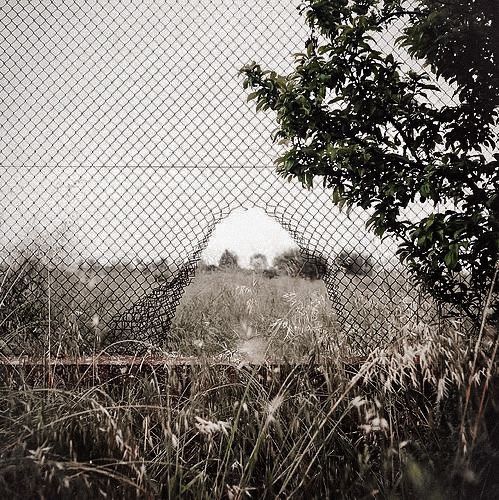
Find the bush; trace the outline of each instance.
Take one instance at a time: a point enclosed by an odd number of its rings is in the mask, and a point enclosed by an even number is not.
[[[320,279],[326,274],[327,266],[327,261],[322,257],[303,256],[301,252],[297,249],[291,249],[275,257],[272,265],[282,274],[294,277],[300,277],[312,279]]]
[[[219,259],[219,267],[221,268],[230,269],[239,268],[238,257],[236,254],[226,249]]]
[[[372,273],[373,267],[372,259],[364,254],[359,253],[355,251],[351,252],[345,251],[347,250],[342,250],[335,259],[335,263],[345,270],[346,273],[352,275],[369,275]]]
[[[279,275],[278,271],[274,268],[272,267],[273,268],[265,269],[263,272],[263,276],[269,279],[272,279],[278,276]]]
[[[267,258],[264,254],[260,253],[257,253],[250,257],[250,267],[256,272],[262,272],[268,267],[268,263]]]

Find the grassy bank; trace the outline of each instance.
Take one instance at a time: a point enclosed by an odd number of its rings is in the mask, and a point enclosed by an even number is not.
[[[473,353],[467,341],[454,330],[438,335],[429,333],[424,342],[405,342],[396,349],[375,351],[364,363],[344,364],[337,357],[317,365],[286,365],[270,368],[199,364],[182,371],[157,367],[139,370],[125,367],[100,381],[89,374],[75,378],[49,376],[50,367],[45,369],[45,376],[37,377],[21,367],[5,375],[0,390],[0,491],[2,498],[238,498],[497,498],[498,447],[493,432],[497,417],[490,404],[480,411],[480,399],[492,372],[486,368],[492,352],[481,348],[479,365],[472,366]]]

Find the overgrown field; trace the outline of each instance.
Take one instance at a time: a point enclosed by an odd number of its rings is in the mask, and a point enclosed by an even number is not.
[[[172,328],[161,342],[150,345],[146,331],[138,344],[130,344],[130,353],[139,348],[173,352],[185,355],[220,355],[225,357],[240,354],[248,359],[272,358],[297,359],[313,350],[318,351],[335,346],[340,355],[361,355],[407,335],[412,336],[423,326],[436,322],[436,312],[432,304],[420,296],[409,280],[396,269],[390,272],[378,268],[373,276],[351,275],[339,270],[328,293],[322,280],[280,275],[271,279],[263,274],[243,269],[207,270],[201,268],[187,288],[174,317]],[[102,267],[72,268],[50,266],[37,259],[23,260],[17,267],[6,267],[1,271],[0,352],[5,355],[33,355],[72,356],[112,350],[109,343],[128,340],[120,334],[110,337],[108,327],[112,317],[116,317],[158,286],[170,272],[131,264]]]
[[[122,365],[112,370],[92,365],[62,369],[54,364],[0,367],[0,498],[191,498],[195,499],[292,498],[499,498],[499,447],[497,361],[497,335],[485,329],[479,339],[471,338],[463,324],[435,320],[431,305],[421,299],[407,282],[381,276],[378,289],[362,288],[362,277],[352,277],[350,286],[339,283],[337,291],[349,309],[332,309],[322,281],[281,276],[271,279],[244,270],[200,271],[181,301],[167,342],[150,347],[152,357],[139,359],[139,367]],[[38,345],[38,352],[77,357],[83,352],[80,341],[100,352],[99,325],[79,302],[57,309],[55,297],[62,297],[55,272],[44,270],[43,282],[26,282],[35,293],[51,297],[51,307],[35,308],[23,294],[7,296],[17,286],[3,287],[3,302],[12,309],[2,312],[3,353],[8,355],[8,342],[22,337],[25,352]],[[180,368],[157,362],[161,354],[173,364],[176,356],[197,356],[197,362]],[[91,295],[105,308],[106,294]],[[69,287],[67,293],[71,300],[80,296]],[[347,329],[339,327],[346,317],[350,322]],[[366,355],[357,357],[360,344]],[[39,344],[26,341],[36,335]]]
[[[270,279],[248,270],[199,271],[191,284],[187,288],[175,315],[171,332],[165,332],[163,343],[147,346],[147,335],[142,339],[146,347],[155,350],[172,352],[184,355],[230,355],[239,349],[242,353],[251,344],[267,345],[266,353],[282,356],[292,354],[301,355],[317,344],[317,339],[327,336],[333,339],[333,331],[338,331],[335,321],[335,314],[322,281],[283,276]],[[0,321],[0,352],[7,356],[16,354],[63,356],[105,351],[109,346],[107,332],[110,319],[125,310],[156,287],[168,272],[161,273],[130,265],[86,270],[50,267],[35,259],[23,262],[18,268],[5,269],[2,274]],[[129,352],[134,352],[139,346],[132,344]]]
[[[243,366],[209,363],[179,369],[157,366],[148,369],[146,358],[141,369],[126,367],[107,375],[90,366],[72,376],[53,367],[3,370],[0,391],[0,492],[1,498],[270,498],[498,498],[498,416],[489,400],[493,381],[492,350],[480,347],[476,365],[472,346],[457,330],[441,332],[432,332],[417,341],[400,343],[397,348],[375,351],[363,362],[345,363],[335,357],[316,365],[311,358],[301,365]]]
[[[257,362],[267,359],[283,359],[294,360],[313,351],[318,353],[329,343],[337,343],[340,330],[335,320],[335,315],[322,281],[285,276],[268,279],[259,274],[238,270],[199,273],[188,288],[178,307],[171,334],[171,345],[178,353],[199,356],[213,355],[238,356],[244,359]]]

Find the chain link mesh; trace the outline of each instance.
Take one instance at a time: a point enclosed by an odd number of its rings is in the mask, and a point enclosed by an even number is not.
[[[270,114],[257,114],[248,103],[237,71],[252,59],[283,73],[292,69],[293,53],[301,51],[308,32],[293,3],[281,0],[259,0],[250,3],[221,0],[28,1],[6,0],[0,6],[1,79],[0,198],[2,213],[0,224],[2,271],[1,348],[3,352],[30,353],[46,349],[46,328],[65,328],[84,352],[96,348],[96,332],[108,342],[123,342],[127,351],[129,339],[159,344],[167,337],[179,301],[217,224],[238,208],[259,207],[288,230],[307,259],[328,261],[324,282],[341,327],[356,339],[359,354],[393,339],[396,322],[404,324],[416,315],[436,315],[434,306],[423,297],[414,304],[415,286],[408,286],[403,270],[394,264],[395,241],[379,241],[365,230],[366,212],[340,213],[332,204],[329,193],[320,188],[306,190],[277,176],[272,165],[280,150],[270,139],[275,124]],[[345,253],[367,254],[375,264],[372,270],[359,276],[346,272],[336,257]],[[385,33],[380,45],[392,51],[395,33]],[[365,300],[358,304],[359,291]],[[426,209],[418,206],[415,215]]]

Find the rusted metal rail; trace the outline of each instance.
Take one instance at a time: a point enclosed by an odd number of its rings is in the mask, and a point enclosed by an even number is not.
[[[288,377],[306,374],[316,388],[321,388],[326,382],[326,363],[316,363],[305,360],[293,363],[271,360],[265,363],[253,363],[237,360],[210,358],[166,356],[105,356],[62,358],[35,358],[22,356],[0,358],[0,385],[6,385],[14,388],[36,386],[59,388],[69,390],[77,387],[111,383],[118,384],[129,383],[132,378],[141,379],[153,377],[162,385],[168,385],[170,389],[178,394],[188,393],[192,385],[196,384],[202,374],[210,376],[214,383],[246,383],[250,378],[267,387],[277,387]],[[360,358],[341,365],[353,374],[357,371],[362,362]]]

